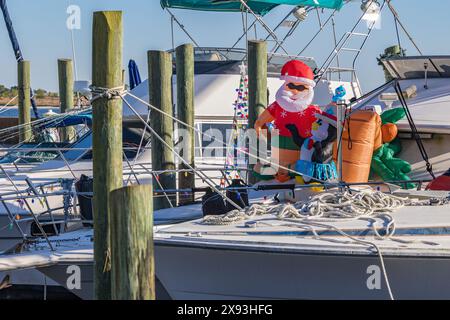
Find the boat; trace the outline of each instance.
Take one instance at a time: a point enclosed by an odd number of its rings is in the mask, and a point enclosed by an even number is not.
[[[247,209],[217,218],[201,218],[203,208],[198,204],[155,211],[155,215],[177,217],[188,215],[190,220],[173,226],[166,220],[164,225],[155,227],[155,245],[156,275],[160,285],[159,294],[176,299],[400,299],[444,299],[450,296],[450,286],[441,281],[448,262],[447,223],[444,215],[448,210],[448,192],[412,191],[399,190],[382,193],[366,187],[364,191],[355,187],[371,184],[321,184],[330,192],[317,194],[294,184],[278,185],[262,184],[249,187],[251,204]],[[93,236],[90,227],[34,239],[17,254],[0,256],[0,273],[22,269],[35,268],[57,283],[83,298],[92,298]],[[219,125],[231,127],[235,113],[232,107],[235,97],[231,94],[243,75],[238,68],[246,53],[235,49],[199,48],[196,52],[196,68],[214,65],[213,72],[196,72],[196,130],[199,134],[197,146],[203,148],[201,137],[205,123],[208,128]],[[343,84],[349,90],[352,109],[362,109],[372,104],[370,97],[379,97],[391,83],[367,95],[362,95],[357,80],[333,82],[327,75],[346,71],[330,68],[327,61],[323,67],[317,68],[319,78],[316,98],[329,103],[335,89]],[[315,216],[303,208],[319,202],[318,198],[309,199],[308,196],[326,196],[332,199],[350,199],[356,203],[365,197],[378,200],[376,211],[365,203],[363,215],[341,210],[342,217],[321,215]],[[144,116],[148,116],[148,83],[144,82],[125,97]],[[215,78],[226,84],[219,109],[213,115],[209,96],[201,93],[210,92]],[[79,270],[82,276],[80,286],[70,283],[70,270]],[[273,94],[280,85],[279,80],[269,75],[269,93]],[[40,169],[54,170],[58,167],[53,160],[42,164]],[[78,161],[69,165],[79,167],[75,172],[87,170]],[[219,73],[217,67],[225,65],[231,67],[227,72]],[[374,186],[387,186],[398,190],[390,183],[374,182]],[[124,114],[124,120],[134,122],[133,114]],[[242,57],[233,60],[228,57],[236,52]],[[59,160],[59,168],[68,167],[64,161]],[[297,57],[311,65],[314,60]],[[405,267],[411,269],[411,275],[404,272]],[[408,108],[416,110],[414,105],[408,103]],[[214,157],[211,162],[224,162]],[[348,69],[350,73],[354,78],[354,69]],[[199,164],[197,170],[207,170]],[[339,44],[340,52],[346,41]],[[153,172],[145,171],[150,179]],[[405,126],[401,133],[409,133]],[[132,168],[127,175],[134,176]],[[384,94],[385,102],[390,94]],[[384,110],[392,107],[384,104]],[[293,59],[287,54],[284,59]]]
[[[450,285],[445,276],[450,259],[450,239],[448,233],[449,192],[403,191],[386,196],[384,205],[371,214],[342,218],[324,215],[309,216],[308,212],[294,216],[280,214],[289,204],[275,204],[267,191],[255,191],[251,193],[252,205],[279,208],[271,213],[250,216],[247,210],[239,220],[235,214],[229,219],[223,216],[194,220],[171,226],[159,226],[154,229],[156,275],[160,284],[159,295],[173,299],[265,299],[400,299],[448,299],[450,295]],[[35,242],[32,247],[14,260],[6,256],[0,257],[0,270],[35,267],[47,276],[85,299],[92,299],[92,273],[93,263],[92,230],[85,229],[50,239],[59,245],[57,251],[51,251],[44,241]],[[69,280],[68,268],[78,266],[82,285],[75,289]],[[173,214],[194,210],[201,214],[201,206],[172,208]],[[332,198],[345,196],[337,191],[318,195]],[[386,203],[390,203],[392,207],[386,210]],[[371,192],[365,191],[367,196],[374,196]]]

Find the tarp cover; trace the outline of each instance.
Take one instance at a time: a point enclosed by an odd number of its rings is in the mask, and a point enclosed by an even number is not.
[[[163,8],[175,8],[208,11],[237,12],[241,11],[241,2],[238,0],[161,0],[161,4]],[[339,9],[344,5],[344,0],[247,0],[246,3],[256,14],[264,15],[277,6],[281,4],[299,6],[307,6],[323,8]]]

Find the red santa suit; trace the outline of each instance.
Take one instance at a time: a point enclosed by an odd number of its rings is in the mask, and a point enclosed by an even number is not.
[[[296,125],[299,133],[302,137],[307,138],[311,136],[311,126],[317,119],[315,115],[322,112],[318,106],[312,105],[301,111],[297,112],[290,112],[284,109],[275,101],[273,104],[269,106],[268,111],[274,119],[273,124],[274,122],[275,129],[279,129],[279,135],[284,137],[291,138],[292,136],[290,132],[286,127],[286,125],[292,124]]]

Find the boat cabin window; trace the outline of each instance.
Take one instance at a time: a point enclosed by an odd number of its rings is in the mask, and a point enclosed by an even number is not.
[[[201,156],[205,158],[224,158],[227,152],[227,148],[220,142],[230,143],[230,138],[232,131],[232,123],[199,123],[198,125],[199,129],[202,133],[201,139],[196,139],[196,149],[200,150],[202,154],[196,153],[197,156]]]

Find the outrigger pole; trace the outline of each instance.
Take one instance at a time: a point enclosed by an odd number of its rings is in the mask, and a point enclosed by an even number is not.
[[[14,52],[16,59],[18,63],[24,60],[19,44],[19,43],[14,30],[11,18],[8,11],[6,0],[0,0],[0,5],[9,36]],[[30,88],[31,103],[36,119],[40,118],[38,113],[37,108],[32,89]]]

